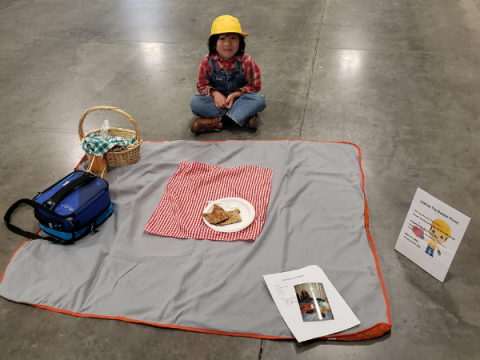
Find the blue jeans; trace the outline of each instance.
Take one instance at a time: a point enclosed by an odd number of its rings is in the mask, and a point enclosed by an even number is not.
[[[434,253],[434,249],[429,246],[427,246],[427,248],[425,252],[431,256],[433,257]]]
[[[212,118],[221,117],[226,114],[229,117],[240,126],[244,126],[250,117],[265,109],[266,105],[265,96],[258,93],[247,93],[236,99],[236,100],[230,109],[223,108],[219,110],[215,105],[214,99],[208,95],[203,95],[199,94],[193,97],[190,103],[191,109],[194,115],[205,118]]]

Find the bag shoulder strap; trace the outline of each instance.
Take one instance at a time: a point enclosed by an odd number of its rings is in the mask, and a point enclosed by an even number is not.
[[[7,211],[4,217],[5,224],[9,230],[16,234],[27,238],[48,240],[54,243],[65,244],[71,243],[70,242],[58,240],[58,239],[48,236],[44,237],[34,233],[23,230],[12,224],[11,223],[11,217],[16,208],[23,204],[29,205],[34,208],[39,208],[45,211],[50,212],[45,208],[34,201],[29,199],[20,199],[11,206]]]
[[[42,204],[48,206],[48,208],[53,210],[60,201],[75,188],[79,186],[89,182],[96,178],[94,174],[86,172],[85,171],[82,175],[75,179],[65,185],[51,197]],[[43,209],[45,208],[40,207]]]

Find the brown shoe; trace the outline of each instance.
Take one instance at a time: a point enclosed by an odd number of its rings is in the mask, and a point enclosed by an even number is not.
[[[256,130],[257,128],[257,124],[256,120],[257,116],[256,114],[254,115],[248,119],[247,123],[245,124],[248,128]]]
[[[221,118],[217,118],[200,118],[196,120],[192,126],[191,131],[194,133],[200,133],[206,131],[219,131],[221,130],[223,126],[221,122],[220,123]]]

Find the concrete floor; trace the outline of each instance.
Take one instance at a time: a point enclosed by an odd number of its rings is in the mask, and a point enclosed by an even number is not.
[[[0,5],[0,146],[1,154],[0,213],[20,197],[29,197],[70,171],[83,153],[78,145],[77,124],[84,110],[95,105],[115,105],[134,116],[145,139],[303,139],[352,141],[361,146],[371,218],[371,228],[390,301],[393,325],[391,333],[379,339],[353,343],[314,341],[298,345],[295,341],[270,341],[178,331],[115,321],[71,317],[0,299],[0,359],[259,359],[480,359],[480,281],[479,205],[480,201],[480,0],[276,0],[231,2],[217,1],[143,1],[1,0]],[[244,30],[252,35],[247,38],[247,51],[260,65],[268,107],[259,118],[260,129],[255,133],[240,128],[196,136],[188,130],[193,119],[188,102],[195,93],[196,75],[213,18],[226,13],[239,17]],[[410,203],[418,186],[472,218],[444,285],[393,250]],[[23,239],[0,227],[0,273]],[[123,117],[103,113],[89,115],[83,129],[98,128],[107,115],[115,125],[129,127]],[[37,224],[27,211],[19,211],[16,223],[34,231]]]

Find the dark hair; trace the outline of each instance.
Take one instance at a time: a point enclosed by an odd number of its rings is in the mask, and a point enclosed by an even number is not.
[[[222,34],[216,34],[209,37],[207,44],[209,51],[209,56],[211,56],[215,51],[218,39]],[[242,55],[245,53],[245,46],[246,46],[244,37],[240,34],[236,33],[239,37],[239,48],[235,56]]]

